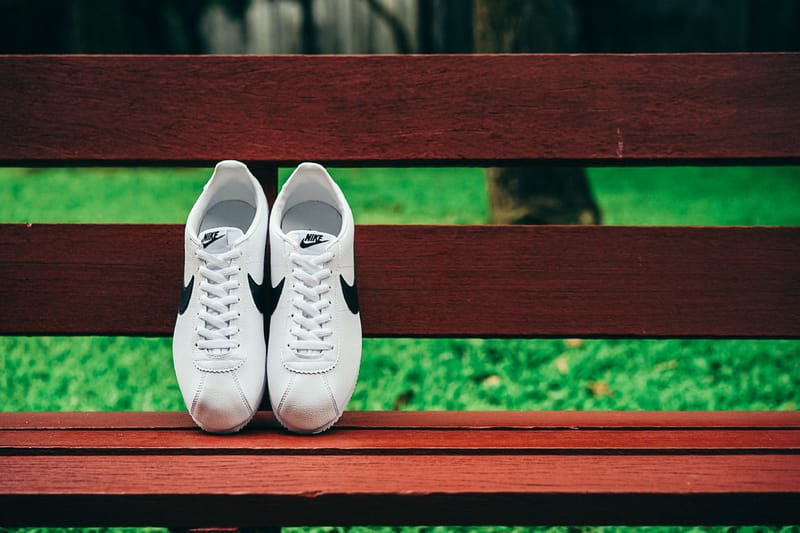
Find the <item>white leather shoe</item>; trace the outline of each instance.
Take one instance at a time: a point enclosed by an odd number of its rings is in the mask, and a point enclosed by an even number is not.
[[[188,216],[185,231],[185,259],[182,296],[173,339],[173,360],[177,378],[185,404],[195,422],[207,432],[229,433],[238,431],[250,421],[257,410],[264,392],[266,348],[261,290],[264,280],[264,267],[268,220],[268,206],[262,188],[243,163],[236,161],[222,161],[216,165],[214,172]]]
[[[267,372],[272,409],[279,422],[289,430],[302,433],[318,433],[331,427],[341,416],[354,390],[360,366],[362,337],[354,267],[354,223],[352,213],[340,189],[321,165],[304,162],[295,170],[280,192],[273,207],[269,225],[272,296]]]

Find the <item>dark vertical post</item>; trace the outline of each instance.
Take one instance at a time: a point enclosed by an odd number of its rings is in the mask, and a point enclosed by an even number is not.
[[[266,195],[270,208],[273,206],[277,193],[278,166],[272,163],[267,163],[257,162],[255,163],[248,163],[248,167],[254,176],[260,183]],[[263,297],[267,296],[272,287],[270,278],[269,261],[269,245],[267,241],[267,246],[265,266],[265,272],[263,284]],[[268,388],[264,394],[262,401],[259,407],[260,410],[271,410]],[[265,315],[264,320],[265,335],[268,340],[269,326],[270,317]]]
[[[592,193],[585,168],[570,166],[546,167],[538,166],[519,166],[486,169],[490,209],[490,224],[600,224],[601,213]],[[554,0],[474,0],[474,43],[477,51],[482,53],[569,52],[577,49],[577,12],[574,1]]]
[[[301,45],[303,54],[315,54],[319,53],[319,47],[317,37],[317,30],[314,23],[313,8],[313,0],[300,0],[302,16],[301,31]]]
[[[256,163],[247,163],[249,169],[262,186],[270,206],[274,203],[275,198],[277,194],[277,188],[278,168],[276,164],[258,162]]]

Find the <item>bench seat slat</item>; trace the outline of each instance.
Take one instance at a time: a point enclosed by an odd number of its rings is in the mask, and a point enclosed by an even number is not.
[[[800,429],[800,411],[346,411],[336,425],[336,429],[447,429],[652,429]],[[62,429],[197,429],[187,412],[0,412],[0,430],[15,429],[41,430]],[[259,411],[250,426],[260,429],[279,427],[271,411]]]
[[[743,227],[359,226],[357,230],[357,275],[365,336],[462,337],[721,337],[800,338],[800,227]],[[70,334],[171,335],[177,307],[183,260],[181,225],[36,225],[6,224],[0,226],[0,324],[1,334]]]
[[[334,429],[320,436],[296,436],[279,429],[270,413],[260,413],[252,426],[234,437],[208,436],[193,426],[186,413],[1,413],[0,423],[0,521],[7,526],[102,525],[229,526],[371,524],[780,524],[800,521],[800,412],[348,412]],[[354,520],[353,506],[363,509]]]
[[[437,454],[513,454],[530,453],[576,455],[595,454],[679,454],[700,453],[731,454],[800,453],[800,430],[750,429],[727,430],[715,429],[630,429],[396,429],[338,429],[321,437],[299,438],[276,429],[268,432],[249,430],[226,442],[216,436],[203,434],[197,429],[175,430],[0,430],[0,455],[40,455],[45,454],[87,456],[98,455],[212,454],[289,455],[325,454],[338,455]]]
[[[324,524],[353,523],[353,504],[359,507],[357,522],[372,524],[426,524],[449,523],[536,524],[557,522],[567,524],[638,523],[714,523],[724,517],[724,523],[796,523],[800,518],[800,460],[799,455],[668,455],[655,459],[645,455],[439,455],[337,456],[326,455],[220,456],[181,455],[67,457],[63,456],[0,456],[0,506],[3,524],[68,525],[186,525],[188,519],[207,525]],[[30,512],[46,504],[47,513]]]
[[[800,108],[796,94],[800,83],[800,53],[763,54],[515,55],[295,57],[55,56],[0,56],[0,163],[62,163],[211,162],[229,157],[290,163],[307,160],[353,164],[516,162],[527,160],[619,162],[797,161],[800,157]]]
[[[349,494],[380,494],[410,492],[429,493],[454,493],[475,491],[479,487],[486,493],[545,493],[578,490],[599,493],[734,493],[746,486],[747,493],[800,491],[800,455],[781,456],[769,455],[683,455],[665,456],[656,461],[647,456],[513,455],[508,454],[435,456],[410,454],[355,456],[295,455],[184,455],[179,457],[163,455],[88,456],[71,461],[63,456],[1,456],[0,463],[4,476],[0,483],[0,496],[10,494],[162,494],[166,493],[229,494],[233,491],[258,495]],[[374,475],[383,469],[385,476]]]

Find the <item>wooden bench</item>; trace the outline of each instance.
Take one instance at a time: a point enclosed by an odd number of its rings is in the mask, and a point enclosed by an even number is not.
[[[210,165],[228,156],[247,161],[274,198],[277,167],[311,159],[331,165],[379,166],[520,164],[643,165],[710,164],[797,164],[800,160],[800,54],[279,57],[0,56],[0,163],[7,165]],[[329,433],[308,438],[285,433],[265,411],[241,434],[224,438],[200,433],[186,413],[0,413],[0,526],[158,525],[174,527],[375,524],[800,524],[800,412],[775,412],[348,412]],[[357,231],[358,278],[366,336],[461,337],[798,338],[800,334],[800,227],[542,227],[360,226]],[[182,225],[5,224],[0,226],[0,334],[171,336],[182,270]]]

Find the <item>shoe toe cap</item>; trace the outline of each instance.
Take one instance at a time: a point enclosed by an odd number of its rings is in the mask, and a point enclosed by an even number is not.
[[[283,425],[291,431],[302,433],[317,433],[325,430],[337,421],[341,414],[333,393],[324,375],[297,375],[293,376],[283,394],[276,410],[276,414]]]
[[[257,398],[248,398],[233,373],[221,373],[219,374],[208,374],[201,380],[191,405],[190,412],[196,423],[206,431],[216,433],[229,433],[238,431],[253,417],[254,413],[253,405],[257,404]]]

